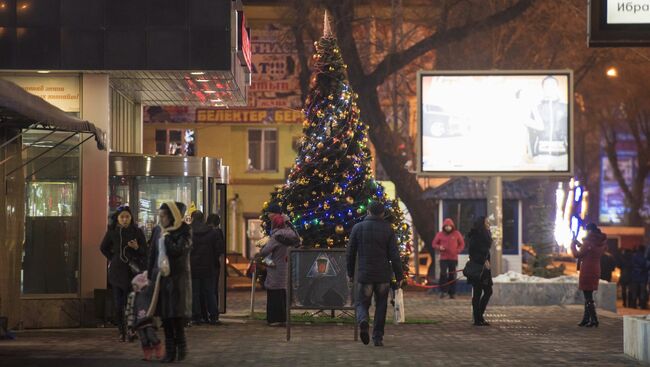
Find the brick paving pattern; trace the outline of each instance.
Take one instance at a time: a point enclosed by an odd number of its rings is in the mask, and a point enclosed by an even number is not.
[[[386,325],[385,347],[380,348],[353,341],[353,326],[330,324],[294,325],[291,342],[285,342],[285,328],[269,327],[262,321],[251,321],[246,318],[250,305],[250,292],[232,292],[228,294],[229,312],[223,316],[224,324],[216,327],[201,326],[188,329],[190,356],[182,365],[193,366],[385,366],[641,366],[623,354],[623,319],[613,313],[601,312],[600,327],[596,329],[584,329],[576,326],[582,315],[582,308],[577,306],[521,307],[488,307],[487,318],[492,327],[472,327],[470,320],[469,298],[465,295],[454,300],[442,299],[419,292],[407,292],[405,296],[407,319],[435,319],[435,324]],[[152,363],[142,362],[139,344],[117,343],[115,329],[71,329],[67,330],[36,330],[19,332],[15,341],[0,341],[0,365],[4,367],[17,366],[146,366]],[[259,291],[256,295],[256,312],[264,312],[265,294]]]

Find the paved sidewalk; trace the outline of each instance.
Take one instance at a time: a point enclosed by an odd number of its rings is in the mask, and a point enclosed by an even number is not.
[[[270,328],[260,321],[251,321],[245,318],[250,306],[249,292],[230,292],[229,297],[229,313],[223,316],[225,324],[217,327],[193,327],[188,330],[190,355],[184,366],[346,366],[534,366],[641,366],[623,354],[623,319],[614,313],[600,312],[600,327],[596,329],[584,329],[576,326],[582,315],[582,308],[577,306],[523,307],[488,307],[487,319],[492,323],[492,327],[475,327],[471,325],[469,299],[466,295],[455,300],[443,299],[418,292],[405,293],[407,319],[435,319],[435,324],[386,325],[385,347],[364,346],[361,342],[353,342],[353,325],[296,325],[292,329],[292,340],[285,343],[285,328]],[[152,364],[139,361],[141,357],[139,343],[128,344],[115,342],[115,329],[69,329],[65,330],[37,330],[20,332],[16,341],[0,341],[0,366],[7,366],[146,366]],[[264,312],[265,294],[259,291],[256,295],[256,312]]]

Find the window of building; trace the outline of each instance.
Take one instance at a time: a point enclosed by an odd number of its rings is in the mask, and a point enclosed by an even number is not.
[[[76,295],[79,289],[80,233],[79,197],[80,193],[80,148],[74,148],[80,138],[76,136],[56,146],[56,144],[67,138],[71,133],[56,133],[48,137],[46,131],[30,131],[23,135],[24,152],[23,157],[24,162],[35,159],[26,166],[26,172],[34,172],[25,181],[26,208],[25,213],[25,238],[22,256],[21,289],[23,295]]]
[[[443,200],[443,218],[451,218],[454,222],[458,230],[464,235],[468,233],[474,222],[478,217],[487,215],[487,204],[486,200]],[[515,255],[519,253],[519,209],[517,200],[503,200],[503,216],[502,220],[503,230],[503,245],[502,243],[503,254]],[[468,254],[468,247],[466,246],[463,253]]]
[[[155,131],[156,153],[160,155],[191,156],[195,156],[196,152],[195,131],[192,129],[158,129]]]
[[[248,171],[278,171],[278,148],[277,129],[248,129]]]

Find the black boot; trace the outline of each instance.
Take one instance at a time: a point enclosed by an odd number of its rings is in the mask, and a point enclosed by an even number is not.
[[[175,333],[175,341],[177,349],[177,360],[182,361],[186,358],[187,354],[187,345],[186,338],[182,321],[177,323]]]
[[[595,304],[593,300],[588,303],[588,308],[590,316],[590,319],[588,324],[586,324],[586,327],[598,327],[599,323],[596,312]]]
[[[482,318],[479,307],[477,306],[478,307],[473,307],[473,325],[478,326],[482,326]]]
[[[585,301],[583,318],[581,322],[577,325],[581,327],[588,325],[587,324],[589,323],[591,314],[590,313],[588,305],[588,301]]]
[[[174,336],[174,329],[172,324],[170,320],[164,320],[163,325],[165,337],[165,355],[161,362],[162,363],[170,363],[176,361],[176,348]]]
[[[119,337],[119,341],[124,342],[126,341],[126,329],[124,317],[124,313],[118,310],[116,314],[116,321],[118,329]]]
[[[487,291],[481,299],[479,309],[479,321],[482,327],[483,326],[490,326],[490,322],[489,324],[485,319],[484,316],[489,299],[489,296]]]

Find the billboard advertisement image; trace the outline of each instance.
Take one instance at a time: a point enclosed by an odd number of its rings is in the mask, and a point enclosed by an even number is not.
[[[494,174],[505,175],[539,174],[569,175],[572,169],[571,137],[572,133],[572,75],[570,71],[551,71],[529,72],[418,72],[419,81],[420,151],[419,173],[424,174],[452,175],[457,174]]]

